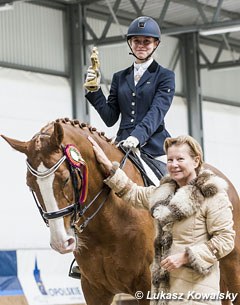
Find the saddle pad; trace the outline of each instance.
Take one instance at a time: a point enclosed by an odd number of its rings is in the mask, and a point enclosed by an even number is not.
[[[166,168],[166,164],[163,162],[159,160],[157,160],[151,156],[145,153],[142,153],[141,151],[141,157],[147,164],[158,178],[160,180],[167,172]]]

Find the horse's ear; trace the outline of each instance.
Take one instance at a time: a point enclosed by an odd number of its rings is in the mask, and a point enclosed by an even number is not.
[[[62,127],[60,123],[55,122],[54,125],[54,130],[50,138],[50,141],[53,146],[57,148],[59,148],[61,145],[63,140],[64,134],[63,128]]]
[[[22,153],[27,154],[28,148],[28,142],[25,142],[10,138],[3,135],[1,135],[2,138],[11,145],[11,147],[18,151]]]

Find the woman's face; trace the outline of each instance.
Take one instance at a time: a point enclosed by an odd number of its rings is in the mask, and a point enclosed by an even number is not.
[[[154,37],[140,36],[135,36],[130,39],[130,45],[134,54],[139,58],[135,61],[138,63],[139,63],[143,60],[144,61],[153,51],[158,45],[158,41],[153,38]]]
[[[176,181],[179,186],[183,186],[187,184],[197,176],[195,170],[198,166],[199,162],[199,157],[195,157],[193,158],[190,154],[190,149],[188,145],[186,144],[182,144],[184,145],[174,145],[168,148],[167,155],[167,168],[171,178]]]

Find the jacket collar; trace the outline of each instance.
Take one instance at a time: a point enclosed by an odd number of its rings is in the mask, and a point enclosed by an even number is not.
[[[157,62],[154,60],[153,61],[147,69],[150,73],[152,73],[156,72],[158,66],[159,66]],[[131,74],[134,70],[134,64],[131,65],[133,66],[130,66],[127,70],[127,74]]]

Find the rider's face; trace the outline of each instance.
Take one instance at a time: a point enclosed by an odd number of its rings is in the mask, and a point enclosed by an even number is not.
[[[133,36],[130,40],[130,45],[134,54],[136,55],[138,59],[137,58],[136,62],[140,62],[148,57],[158,45],[158,41],[152,37],[142,36]]]

